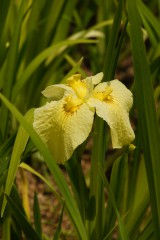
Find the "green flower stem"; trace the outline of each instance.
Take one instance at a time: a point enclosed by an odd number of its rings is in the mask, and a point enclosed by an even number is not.
[[[72,189],[78,206],[82,217],[83,221],[85,220],[85,208],[86,202],[88,199],[87,187],[85,181],[84,176],[82,171],[81,162],[77,159],[75,154],[73,154],[73,157],[68,161],[66,161],[65,166],[68,174],[70,178]]]
[[[104,188],[98,166],[104,170],[105,148],[106,137],[105,130],[104,121],[96,117],[95,124],[95,129],[94,127],[95,134],[93,138],[93,142],[92,159],[91,163],[90,190],[90,199],[95,200],[95,211],[94,209],[94,203],[91,210],[95,212],[95,215],[89,225],[90,229],[89,228],[90,235],[92,240],[98,240],[103,238],[104,222]],[[110,81],[114,76],[116,68],[115,60],[117,62],[119,52],[116,52],[116,44],[121,23],[123,7],[123,0],[121,0],[118,5],[116,13],[114,20],[110,37],[104,61],[103,74],[104,72],[104,81]],[[118,47],[120,48],[121,43]]]
[[[91,162],[90,189],[90,199],[93,198],[95,199],[95,214],[94,218],[91,222],[90,229],[91,238],[97,240],[102,238],[104,223],[104,188],[101,176],[99,170],[99,164],[102,168],[104,167],[105,151],[105,141],[106,137],[104,135],[104,130],[105,126],[104,125],[104,121],[97,117],[95,121],[95,129],[94,127],[95,134],[93,138],[93,146]]]

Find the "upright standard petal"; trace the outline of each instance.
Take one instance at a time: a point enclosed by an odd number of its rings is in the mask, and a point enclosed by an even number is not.
[[[89,92],[88,84],[86,84],[86,82],[82,80],[81,81],[81,76],[80,74],[76,74],[67,79],[67,83],[69,87],[71,87],[74,91],[77,97],[81,99],[84,99],[88,97],[88,90]]]
[[[85,78],[88,79],[86,80],[91,79],[93,85],[95,85],[99,84],[102,80],[104,75],[103,72],[101,72],[97,74],[96,75]]]
[[[46,144],[50,150],[53,156],[57,163],[62,163],[62,164],[72,156],[73,152],[76,148],[78,146],[86,140],[92,128],[93,121],[94,117],[94,113],[93,109],[90,109],[86,103],[78,102],[78,100],[75,101],[76,105],[74,107],[74,100],[69,100],[69,95],[67,100],[64,98],[59,101],[53,101],[40,108],[36,109],[34,115],[34,122],[33,126],[37,132]]]
[[[108,124],[111,130],[111,136],[113,148],[120,148],[131,143],[134,140],[135,136],[129,120],[129,111],[133,103],[132,94],[122,83],[117,80],[114,80],[107,83],[101,83],[95,87],[93,97],[88,102],[90,105],[95,107],[97,115],[105,120]]]
[[[56,101],[61,99],[64,95],[66,91],[71,92],[73,92],[72,88],[71,88],[68,86],[64,84],[54,84],[56,85],[51,85],[47,87],[47,88],[42,91],[42,94],[47,98],[50,100],[56,100]]]

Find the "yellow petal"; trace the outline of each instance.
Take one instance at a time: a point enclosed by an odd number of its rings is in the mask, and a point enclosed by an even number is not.
[[[113,90],[112,94],[113,98],[117,99],[118,103],[120,104],[129,112],[133,104],[133,97],[132,92],[128,89],[127,89],[125,85],[118,80],[114,79],[116,80],[114,80],[110,82],[111,84],[110,86]]]
[[[69,86],[70,87],[73,89],[78,98],[85,99],[88,94],[88,87],[86,83],[87,82],[85,82],[81,80],[81,75],[79,74],[75,74],[77,75],[74,75],[67,79],[67,83]]]
[[[68,86],[64,84],[54,84],[56,85],[51,85],[49,86],[44,90],[42,92],[43,95],[50,100],[60,100],[64,95],[66,91],[73,92],[73,90]]]
[[[125,108],[128,113],[131,108],[133,103],[133,96],[130,90],[126,88],[126,86],[118,80],[116,79],[109,82],[104,82],[97,85],[94,90],[96,92],[101,92],[108,91],[108,87],[111,91],[110,96],[111,94],[112,99],[114,99],[114,103],[116,101],[120,105]]]
[[[67,79],[67,82],[72,82],[70,83],[81,80],[81,74],[75,74],[71,76]]]
[[[99,84],[103,78],[104,75],[103,72],[101,72],[93,76],[88,77],[85,79],[91,79],[92,80],[92,84],[95,85]]]
[[[120,105],[117,102],[107,103],[103,101],[101,101],[97,99],[92,98],[89,102],[90,105],[95,107],[97,115],[106,121],[109,126],[111,130],[111,136],[112,144],[113,148],[120,148],[131,143],[134,140],[135,136],[129,120],[129,116],[127,111]]]
[[[73,152],[76,148],[78,146],[86,140],[92,128],[93,121],[94,117],[94,111],[89,108],[87,104],[82,104],[73,112],[67,112],[64,107],[66,103],[64,98],[59,101],[53,101],[40,108],[36,109],[34,115],[34,121],[33,125],[38,134],[39,134],[50,150],[52,152],[53,156],[57,163],[62,163],[62,164],[72,156]]]
[[[108,124],[111,130],[111,135],[113,148],[119,148],[129,144],[134,140],[135,136],[129,120],[129,111],[133,103],[133,99],[132,94],[125,86],[126,85],[122,84],[119,80],[113,80],[113,81],[101,83],[95,87],[93,96],[95,95],[96,98],[92,100],[92,105],[96,106],[96,111],[97,115],[105,120]]]

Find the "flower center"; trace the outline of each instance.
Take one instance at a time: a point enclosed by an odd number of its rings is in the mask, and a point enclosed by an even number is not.
[[[77,75],[74,75],[67,79],[67,82],[70,87],[74,90],[78,98],[83,99],[84,99],[88,92],[88,90],[85,82],[81,81],[81,75],[79,74],[75,74]]]
[[[112,97],[110,94],[112,93],[112,89],[108,86],[107,86],[104,92],[96,92],[94,93],[94,97],[100,100],[101,101],[107,102],[111,102],[113,98]]]
[[[70,95],[65,98],[66,104],[65,102],[64,108],[65,112],[73,114],[71,113],[73,113],[78,109],[83,102],[81,99],[73,97],[74,96]]]

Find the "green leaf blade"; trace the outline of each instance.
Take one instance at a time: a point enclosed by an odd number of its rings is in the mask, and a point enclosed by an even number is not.
[[[157,120],[153,95],[153,89],[151,79],[150,71],[143,40],[142,35],[141,27],[140,18],[137,7],[137,2],[130,0],[128,0],[128,13],[130,25],[133,56],[134,67],[135,79],[135,88],[136,100],[138,111],[141,133],[142,131],[142,141],[145,159],[145,163],[146,167],[148,183],[149,187],[151,203],[153,218],[153,222],[156,239],[158,240],[160,235],[160,227],[159,229],[160,221],[160,190],[159,186],[160,178],[160,163],[159,159],[160,153],[160,139],[159,128]]]

